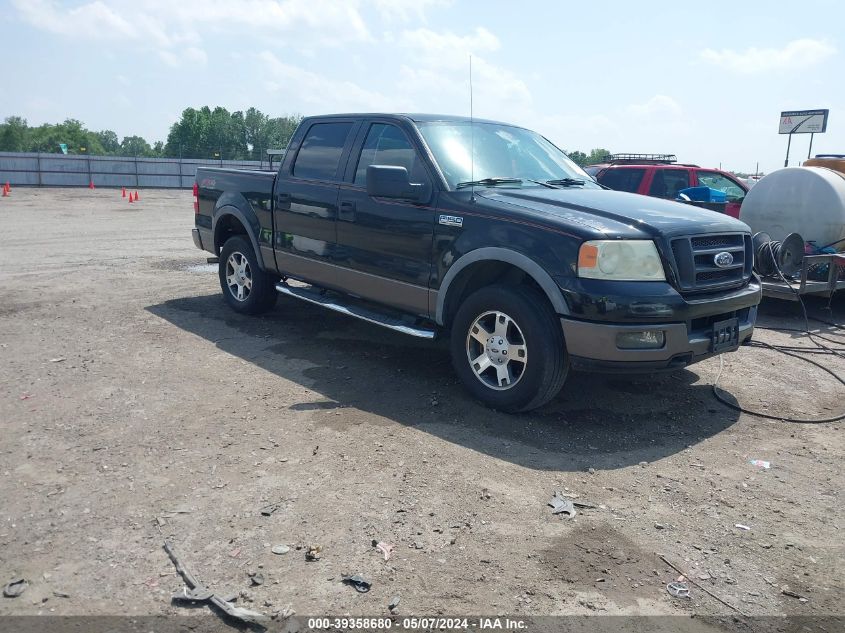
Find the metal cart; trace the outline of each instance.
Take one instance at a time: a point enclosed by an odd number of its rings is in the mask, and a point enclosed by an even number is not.
[[[799,295],[812,295],[826,297],[832,297],[837,290],[845,289],[845,279],[840,279],[840,271],[845,265],[845,254],[838,253],[834,254],[805,255],[798,280],[787,279],[788,284],[779,278],[766,277],[761,280],[764,296],[782,299],[797,301]],[[814,280],[808,279],[808,273],[813,267],[828,264],[828,280]]]

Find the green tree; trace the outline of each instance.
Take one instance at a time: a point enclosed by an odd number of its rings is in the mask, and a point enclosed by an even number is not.
[[[269,136],[269,149],[286,149],[294,133],[301,122],[303,117],[297,114],[288,116],[274,119],[271,120],[271,132]]]
[[[192,108],[186,108],[182,113],[180,120],[172,125],[165,146],[165,155],[173,157],[189,157],[193,158],[202,156],[200,148],[205,144],[203,130],[211,111],[206,107],[199,110]]]
[[[249,158],[260,160],[264,151],[269,148],[285,148],[302,117],[296,116],[270,118],[255,108],[250,108],[244,113],[240,111],[230,112],[222,107],[211,108],[205,106],[199,109],[189,108],[184,110],[179,121],[172,125],[163,149],[165,155],[175,157],[241,159]]]
[[[118,154],[121,148],[117,134],[110,130],[103,130],[95,133],[106,154],[110,155],[114,155]]]
[[[149,157],[154,155],[152,148],[146,140],[139,136],[131,136],[127,137],[124,137],[120,144],[120,151],[121,155],[126,156]]]
[[[60,152],[60,144],[67,144],[69,154],[79,154],[102,155],[105,151],[96,133],[87,130],[80,121],[73,119],[68,119],[59,124],[45,124],[35,128],[30,128],[30,140],[26,151],[55,153]]]
[[[587,158],[587,165],[597,164],[606,162],[610,160],[611,152],[608,150],[601,148],[596,148],[591,150],[591,151]]]
[[[11,116],[6,118],[3,124],[0,124],[0,151],[17,152],[27,151],[29,129],[26,119],[18,116]]]
[[[244,125],[245,139],[248,146],[250,158],[254,160],[262,160],[261,154],[269,145],[269,135],[270,131],[269,124],[270,118],[252,106],[246,112],[244,119]]]
[[[585,153],[577,150],[569,151],[566,152],[570,159],[578,165],[582,167],[588,164],[587,161],[588,157]]]

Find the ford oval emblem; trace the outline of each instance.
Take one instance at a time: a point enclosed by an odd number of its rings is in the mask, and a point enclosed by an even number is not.
[[[714,262],[716,266],[720,268],[724,268],[729,266],[733,263],[734,259],[733,255],[729,252],[719,252],[714,257]]]

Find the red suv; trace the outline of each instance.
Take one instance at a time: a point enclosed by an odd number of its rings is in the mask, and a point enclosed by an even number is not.
[[[741,204],[748,190],[747,186],[739,181],[735,176],[719,170],[703,168],[696,165],[678,164],[674,155],[614,154],[607,163],[588,166],[585,170],[601,184],[611,189],[670,199],[677,199],[679,191],[690,187],[705,186],[725,193],[726,197],[725,213],[738,219]]]

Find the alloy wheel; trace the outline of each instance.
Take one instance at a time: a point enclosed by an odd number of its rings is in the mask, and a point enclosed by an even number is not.
[[[469,329],[466,340],[467,359],[476,377],[488,388],[502,391],[514,387],[524,375],[528,359],[526,342],[523,333],[514,319],[500,311],[488,311],[477,317]]]
[[[228,258],[226,264],[226,282],[230,292],[235,299],[240,302],[246,301],[250,294],[253,282],[251,269],[248,261],[245,255],[241,252],[235,251]]]

